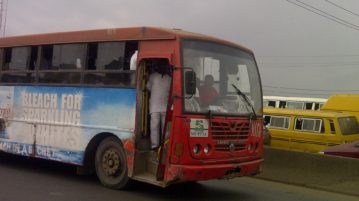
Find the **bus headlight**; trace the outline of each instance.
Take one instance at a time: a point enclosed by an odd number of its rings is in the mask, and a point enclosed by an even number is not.
[[[209,153],[211,149],[209,144],[205,145],[204,149],[204,153],[207,154]]]
[[[193,148],[193,153],[198,154],[200,151],[201,150],[201,146],[198,144],[196,144]]]

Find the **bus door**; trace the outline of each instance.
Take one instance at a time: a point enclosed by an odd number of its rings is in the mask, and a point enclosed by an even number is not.
[[[148,181],[149,179],[152,181],[161,182],[163,179],[167,158],[167,146],[169,143],[169,127],[172,115],[171,109],[172,103],[172,73],[173,71],[171,61],[172,54],[158,55],[151,54],[151,56],[146,57],[142,57],[139,63],[137,71],[138,71],[137,99],[136,128],[136,150],[134,168],[134,179]],[[160,143],[158,148],[153,149],[151,146],[151,126],[150,104],[151,93],[146,86],[151,75],[151,73],[155,73],[157,64],[162,61],[167,62],[166,74],[170,76],[170,88],[164,93],[168,93],[168,98],[167,103],[165,120],[164,124],[161,124],[161,134],[157,134],[160,136]]]

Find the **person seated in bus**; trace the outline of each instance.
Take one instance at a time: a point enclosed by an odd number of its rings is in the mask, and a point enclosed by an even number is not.
[[[206,75],[205,78],[204,83],[199,89],[199,95],[200,103],[202,107],[207,107],[217,101],[219,97],[219,94],[215,88],[213,87],[214,83],[214,79],[212,75]]]
[[[121,63],[122,59],[121,57],[117,58],[113,58],[113,59],[110,63],[105,65],[105,69],[119,69],[123,66],[121,66],[122,62]]]
[[[150,92],[149,108],[150,118],[151,118],[150,123],[150,129],[151,149],[157,149],[160,145],[164,135],[163,133],[164,129],[167,107],[169,93],[171,81],[171,77],[168,72],[169,65],[167,59],[160,59],[154,66],[154,71],[150,75],[146,87]]]

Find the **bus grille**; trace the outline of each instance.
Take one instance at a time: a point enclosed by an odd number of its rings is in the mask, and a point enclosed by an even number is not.
[[[248,138],[249,132],[249,123],[227,122],[220,122],[212,121],[211,124],[212,138],[218,142],[215,145],[215,150],[220,151],[237,151],[244,150],[245,148],[245,144]]]
[[[218,151],[240,151],[245,149],[245,144],[243,141],[243,143],[235,145],[234,146],[232,149],[229,145],[223,144],[216,144],[215,146],[215,150]]]

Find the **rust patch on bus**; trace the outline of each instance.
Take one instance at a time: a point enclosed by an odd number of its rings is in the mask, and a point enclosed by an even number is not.
[[[128,139],[123,141],[123,145],[126,153],[127,158],[127,162],[128,174],[129,175],[131,176],[133,173],[134,157],[135,144],[134,139]]]

